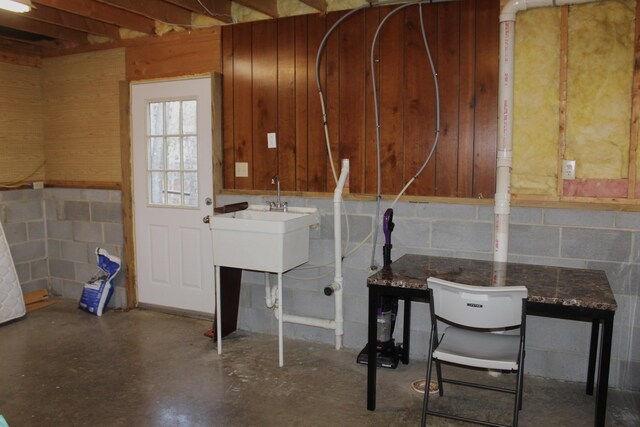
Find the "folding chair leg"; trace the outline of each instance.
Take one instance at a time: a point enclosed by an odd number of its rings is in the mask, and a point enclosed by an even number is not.
[[[431,380],[432,370],[432,353],[430,348],[428,355],[427,368],[424,397],[423,402],[423,408],[421,422],[421,426],[424,427],[426,426],[426,421],[428,406],[430,392],[429,394],[429,385]]]
[[[435,363],[436,363],[436,367],[438,380],[438,388],[439,396],[443,396],[443,386],[441,364],[440,360],[436,360]]]

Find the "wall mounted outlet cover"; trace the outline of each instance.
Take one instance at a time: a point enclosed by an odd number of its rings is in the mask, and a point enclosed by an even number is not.
[[[562,178],[565,180],[573,180],[575,179],[575,175],[576,161],[574,160],[563,160],[562,163]]]
[[[248,163],[246,162],[236,162],[235,165],[235,177],[247,177],[249,176],[248,171]]]
[[[268,133],[267,136],[268,148],[276,148],[277,146],[276,137],[276,133],[274,132],[270,132],[272,133]]]

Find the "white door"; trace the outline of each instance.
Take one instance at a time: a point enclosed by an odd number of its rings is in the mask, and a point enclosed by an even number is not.
[[[203,217],[212,213],[213,207],[210,201],[213,196],[211,82],[210,77],[185,80],[137,84],[132,85],[131,98],[134,196],[134,212],[137,282],[138,299],[140,303],[210,314],[214,314],[214,277],[210,229],[202,222]]]

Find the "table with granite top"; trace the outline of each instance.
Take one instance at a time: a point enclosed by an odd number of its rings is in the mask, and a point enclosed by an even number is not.
[[[512,263],[407,254],[368,278],[369,299],[368,320],[368,362],[367,409],[376,410],[376,353],[377,309],[381,296],[393,296],[404,300],[404,322],[402,363],[409,364],[411,301],[427,302],[427,278],[432,277],[475,286],[526,286],[528,290],[527,315],[532,315],[591,322],[592,324],[586,387],[587,394],[593,394],[596,365],[598,374],[596,398],[595,426],[604,426],[605,420],[614,315],[617,307],[614,296],[604,271],[550,266]],[[600,328],[602,328],[601,342],[599,346]]]

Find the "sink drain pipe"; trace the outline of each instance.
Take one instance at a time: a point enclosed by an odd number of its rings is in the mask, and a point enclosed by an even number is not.
[[[276,319],[289,323],[293,323],[335,330],[335,348],[339,350],[342,346],[344,331],[343,296],[342,253],[342,230],[341,223],[342,195],[345,184],[349,174],[349,161],[343,161],[340,174],[336,188],[334,192],[334,240],[335,272],[333,283],[324,288],[324,292],[326,296],[335,295],[335,316],[333,320],[287,314],[281,313],[280,307],[282,306],[280,289],[282,285],[281,274],[279,277],[278,288],[271,288],[268,273],[265,273],[266,303],[271,308],[277,308],[274,312]],[[274,289],[278,289],[277,296],[275,294]]]

